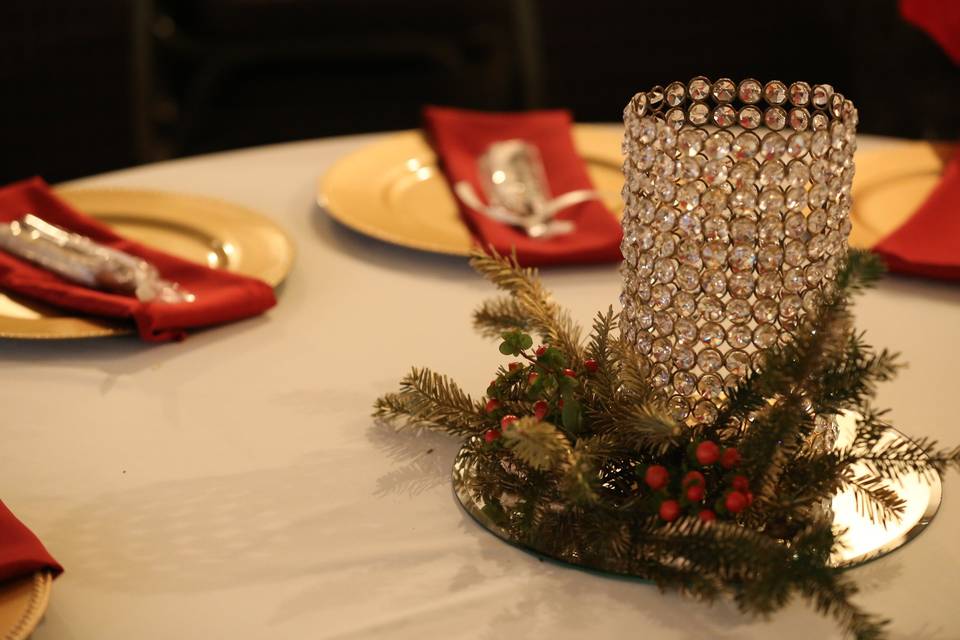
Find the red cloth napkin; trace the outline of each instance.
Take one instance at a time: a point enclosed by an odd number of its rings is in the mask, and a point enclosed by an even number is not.
[[[41,569],[48,568],[56,576],[63,572],[61,565],[50,555],[36,536],[12,514],[6,506],[0,500],[0,581],[32,574]]]
[[[953,154],[940,181],[924,203],[904,224],[873,248],[883,257],[891,271],[934,278],[951,280],[960,279],[960,151]]]
[[[573,190],[593,188],[584,163],[574,148],[571,133],[571,117],[567,111],[537,111],[525,113],[497,114],[428,106],[424,111],[425,127],[432,140],[450,184],[463,180],[469,181],[482,198],[483,190],[478,176],[477,159],[493,142],[518,138],[534,144],[540,151],[551,192],[554,197]],[[572,206],[558,213],[556,218],[571,220],[575,225],[574,232],[545,239],[530,238],[521,230],[494,220],[458,202],[461,214],[478,244],[484,247],[492,245],[500,254],[508,254],[515,249],[519,263],[531,266],[570,263],[618,262],[622,259],[619,247],[622,233],[620,223],[600,201],[592,200]]]
[[[259,280],[213,269],[166,254],[120,237],[103,224],[76,211],[54,195],[42,179],[34,178],[0,188],[0,222],[10,222],[30,212],[53,224],[89,237],[98,242],[143,258],[156,266],[164,278],[179,283],[182,288],[196,295],[196,301],[188,304],[143,303],[134,297],[91,289],[70,283],[58,276],[0,250],[0,288],[81,313],[112,318],[133,318],[141,338],[148,341],[162,341],[185,338],[186,329],[230,322],[258,314],[275,305],[276,301],[272,288]]]
[[[900,12],[904,19],[922,29],[936,41],[953,60],[956,64],[960,65],[960,3],[956,0],[900,0]]]

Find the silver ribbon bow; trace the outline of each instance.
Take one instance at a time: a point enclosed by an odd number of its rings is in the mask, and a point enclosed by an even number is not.
[[[591,189],[581,189],[568,192],[556,197],[551,196],[540,154],[535,146],[519,139],[494,142],[478,159],[478,166],[481,182],[488,204],[482,202],[469,181],[458,181],[454,186],[454,192],[466,206],[497,221],[522,228],[532,238],[546,238],[572,232],[575,227],[572,221],[553,219],[554,215],[564,209],[579,203],[600,198],[600,193]]]

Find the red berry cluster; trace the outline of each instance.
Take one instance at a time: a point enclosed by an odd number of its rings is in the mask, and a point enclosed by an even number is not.
[[[698,516],[702,522],[712,522],[719,516],[735,516],[749,507],[753,499],[746,476],[736,473],[735,468],[740,464],[740,454],[736,448],[730,447],[721,450],[716,442],[705,440],[690,446],[688,459],[672,472],[666,466],[659,464],[647,466],[643,473],[643,481],[651,491],[654,503],[658,503],[657,514],[663,521],[672,522],[685,513]]]
[[[485,411],[500,422],[498,426],[486,430],[482,435],[487,444],[492,444],[500,438],[504,429],[519,419],[515,414],[504,413],[503,401],[496,397],[492,397],[485,403]],[[523,371],[527,371],[525,379],[527,389],[533,387],[540,379],[541,374],[532,366],[525,366],[522,362],[514,361],[508,364],[506,375],[492,381],[488,387],[488,393],[492,396],[497,390],[503,388],[499,384],[508,378],[515,382],[524,380]],[[554,414],[559,417],[559,412],[563,410],[563,398],[555,397],[550,402],[542,398],[536,400],[533,405],[532,415],[538,420],[544,420]],[[582,364],[583,371],[587,373],[595,373],[598,369],[598,363],[593,359],[586,359]],[[578,372],[570,368],[563,368],[555,371],[560,375],[577,380]],[[538,360],[542,359],[550,347],[546,345],[540,345],[534,352]]]

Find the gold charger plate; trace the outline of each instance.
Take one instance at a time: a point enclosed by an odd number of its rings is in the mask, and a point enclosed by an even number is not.
[[[320,179],[318,185],[318,202],[334,219],[359,232],[390,243],[421,250],[454,255],[468,255],[472,245],[471,235],[461,220],[455,200],[437,163],[437,158],[421,131],[406,131],[390,135],[339,160]],[[623,182],[620,149],[622,129],[600,125],[574,125],[573,138],[578,152],[586,161],[588,172],[596,188],[604,194],[604,204],[619,216],[622,209],[620,194]]]
[[[41,620],[48,606],[53,579],[49,571],[40,571],[31,576],[0,583],[0,639],[5,640],[24,640],[30,636]]]
[[[466,256],[471,249],[471,236],[459,216],[455,200],[437,164],[437,158],[420,131],[405,131],[390,136],[346,156],[333,165],[318,182],[318,203],[338,221],[359,232],[387,242],[425,251]],[[897,144],[857,154],[850,245],[860,248],[869,248],[898,227],[917,209],[937,183],[953,145],[918,142]],[[601,125],[575,125],[573,132],[575,145],[587,163],[588,171],[597,189],[606,194],[605,205],[619,216],[623,208],[619,196],[623,182],[621,171],[621,128]]]
[[[850,245],[862,248],[871,248],[905,222],[925,200],[937,184],[955,145],[924,142],[898,144],[859,153],[856,157],[856,171],[853,187],[853,204],[851,215],[853,226],[850,237]]]
[[[195,262],[258,278],[273,286],[278,285],[288,273],[294,256],[293,244],[285,232],[273,222],[250,209],[212,198],[156,191],[117,189],[57,189],[56,194],[79,210],[108,224],[123,236]],[[52,307],[0,292],[0,337],[26,339],[64,339],[98,337],[132,333],[130,324],[78,316]]]

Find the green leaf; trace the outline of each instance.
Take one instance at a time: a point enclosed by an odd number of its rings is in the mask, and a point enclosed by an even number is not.
[[[566,364],[566,358],[562,351],[554,347],[549,347],[543,354],[538,357],[538,361],[545,366],[557,369],[562,369]]]
[[[521,350],[525,350],[531,348],[533,344],[533,338],[528,334],[520,334],[518,341],[518,346],[520,346]]]
[[[532,400],[536,399],[542,396],[544,391],[544,377],[540,376],[533,384],[528,387],[527,394],[528,398]]]
[[[564,427],[569,431],[573,433],[579,432],[581,426],[582,410],[579,400],[571,393],[565,393],[563,398],[564,404],[562,411],[562,422]]]
[[[515,348],[509,341],[505,341],[500,344],[499,349],[500,353],[506,355],[517,355]]]
[[[557,378],[558,386],[565,395],[578,387],[579,381],[575,378],[564,375],[559,375]]]

